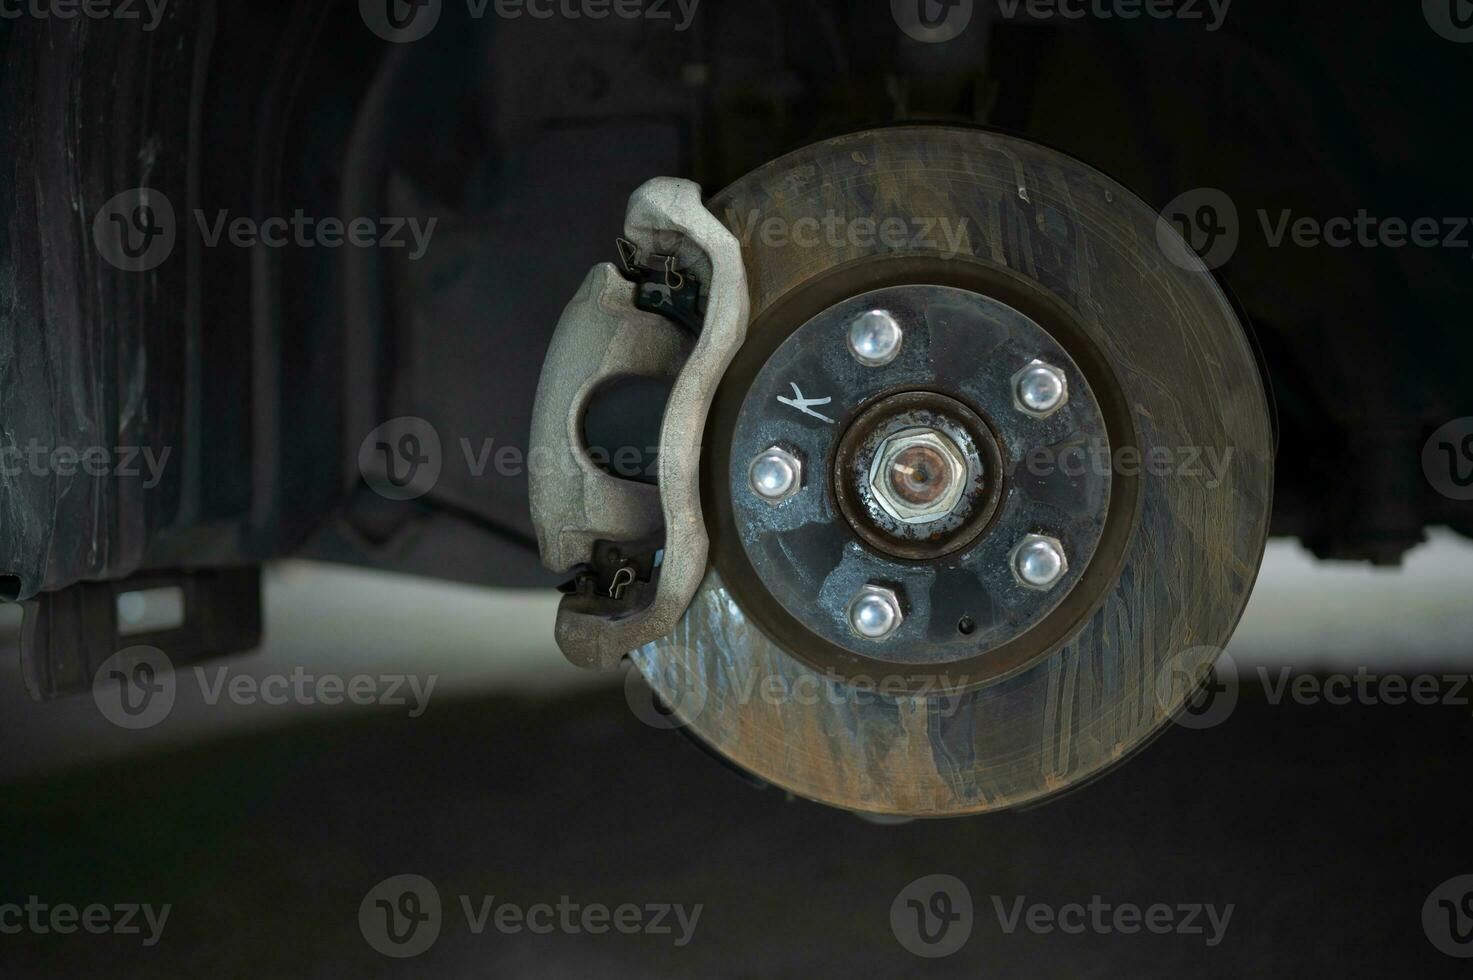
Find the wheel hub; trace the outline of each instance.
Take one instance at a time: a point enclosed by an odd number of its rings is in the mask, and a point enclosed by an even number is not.
[[[995,438],[978,414],[958,400],[930,391],[907,391],[881,398],[855,418],[837,442],[834,457],[834,486],[839,510],[855,534],[877,553],[903,559],[934,559],[963,547],[980,533],[995,511],[1002,487],[1002,458]]]
[[[1075,444],[1110,445],[1107,423],[1087,377],[1057,338],[1025,314],[981,293],[953,286],[906,284],[862,292],[819,311],[768,351],[743,351],[759,365],[746,388],[724,387],[722,397],[742,397],[732,434],[722,504],[733,514],[732,531],[751,574],[742,573],[744,599],[761,590],[760,608],[780,607],[780,622],[760,615],[763,626],[782,632],[794,653],[822,667],[853,673],[868,663],[965,666],[951,675],[951,684],[980,684],[1047,652],[1045,646],[998,661],[987,655],[1022,638],[1058,608],[1082,580],[1106,527],[1111,494],[1109,469],[1069,472],[1051,463]],[[751,468],[776,448],[801,463],[805,479],[778,507],[752,487]],[[1046,589],[1017,577],[1015,551],[1033,535],[1056,540],[1067,556]],[[897,598],[900,621],[876,636],[855,629],[848,611],[865,589],[886,589]],[[1044,364],[1057,388],[1034,393],[1051,402],[1045,412],[1019,402],[1022,376]]]

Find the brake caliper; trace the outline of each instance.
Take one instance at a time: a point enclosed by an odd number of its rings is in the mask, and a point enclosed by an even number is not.
[[[745,336],[749,314],[748,287],[738,240],[705,208],[698,184],[675,178],[654,178],[631,195],[619,257],[628,278],[611,262],[594,266],[558,323],[539,382],[532,425],[530,483],[531,512],[544,564],[553,571],[576,574],[559,606],[555,638],[566,656],[578,666],[614,668],[625,654],[671,632],[705,576],[709,544],[700,499],[700,443],[716,388]],[[609,384],[628,377],[668,381],[671,385],[660,431],[657,487],[619,479],[600,469],[589,456],[583,436],[583,420],[593,395]],[[641,255],[658,258],[651,264],[640,264]]]

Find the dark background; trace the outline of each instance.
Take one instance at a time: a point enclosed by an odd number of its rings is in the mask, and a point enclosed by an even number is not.
[[[1396,571],[1318,562],[1285,541],[1271,544],[1259,584],[1230,650],[1239,675],[1237,708],[1206,731],[1172,726],[1129,762],[1065,796],[1023,812],[886,827],[750,785],[680,735],[639,721],[643,683],[573,669],[552,645],[553,594],[490,590],[292,563],[267,576],[267,644],[261,652],[221,662],[232,674],[433,672],[440,679],[421,718],[397,708],[208,706],[186,673],[171,715],[155,728],[125,732],[105,720],[87,695],[43,705],[27,702],[15,669],[13,621],[1,624],[0,901],[172,903],[159,946],[144,950],[139,936],[0,936],[2,976],[897,976],[1466,976],[1466,962],[1440,954],[1423,932],[1422,906],[1436,886],[1472,871],[1467,760],[1473,744],[1473,705],[1272,704],[1261,676],[1470,674],[1469,546],[1443,533]],[[670,936],[469,934],[453,897],[461,894],[508,902],[703,903],[692,942],[676,949]],[[1201,936],[1003,934],[991,896],[1057,905],[1073,902],[1234,904],[1223,944],[1207,949]],[[394,874],[421,874],[436,884],[448,915],[439,940],[421,957],[396,962],[373,951],[359,930],[358,907],[372,886]],[[913,879],[947,873],[966,883],[977,912],[970,940],[955,956],[927,962],[905,951],[891,931],[890,903]]]
[[[5,827],[0,852],[7,898],[36,892],[54,901],[170,901],[175,907],[157,948],[141,950],[139,937],[2,937],[0,959],[8,976],[906,976],[1466,976],[1467,964],[1436,952],[1423,933],[1420,908],[1432,888],[1468,866],[1467,756],[1473,746],[1467,708],[1275,707],[1246,700],[1226,725],[1206,732],[1171,730],[1140,758],[1096,784],[1029,812],[887,827],[746,785],[675,735],[636,722],[611,689],[578,696],[527,700],[492,696],[445,706],[420,722],[378,720],[310,726],[0,788]],[[705,906],[689,946],[675,949],[669,936],[470,934],[451,902],[458,893],[516,902],[700,902]],[[1235,903],[1222,945],[1207,949],[1202,936],[1003,934],[990,901],[1088,902],[1095,893],[1114,903]],[[978,916],[968,945],[946,960],[922,961],[901,948],[890,931],[890,901],[912,879],[935,872],[954,874],[969,886]],[[440,939],[416,960],[392,961],[371,950],[358,930],[358,904],[377,881],[404,872],[433,880],[448,908]]]

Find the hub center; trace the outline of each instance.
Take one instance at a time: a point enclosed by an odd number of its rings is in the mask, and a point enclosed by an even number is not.
[[[995,509],[1000,492],[1003,467],[997,443],[986,423],[961,401],[932,391],[910,391],[884,397],[859,415],[844,434],[835,455],[834,487],[841,512],[859,536],[873,547],[889,555],[916,560],[938,557],[965,546],[984,529]]]
[[[886,439],[875,456],[869,474],[870,488],[878,503],[893,517],[906,524],[919,524],[934,520],[950,512],[961,499],[968,478],[968,461],[960,448],[944,433],[934,428],[917,428],[903,431]]]

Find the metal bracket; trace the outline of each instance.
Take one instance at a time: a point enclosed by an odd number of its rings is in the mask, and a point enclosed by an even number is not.
[[[139,644],[159,647],[176,665],[239,652],[259,646],[262,633],[259,566],[164,574],[145,573],[120,581],[80,583],[59,591],[41,594],[25,601],[21,643],[22,674],[31,697],[40,702],[88,690],[101,663],[121,649]],[[119,626],[118,596],[167,588],[179,589],[182,615],[178,624],[148,632],[122,633]]]
[[[628,552],[663,550],[651,588],[634,581],[615,591],[580,588],[563,598],[557,618],[556,640],[567,657],[579,666],[614,668],[627,653],[673,630],[705,575],[709,544],[699,496],[700,446],[715,390],[745,336],[749,313],[748,288],[738,240],[704,207],[699,184],[675,178],[654,178],[630,196],[624,234],[641,252],[672,256],[704,285],[705,313],[693,347],[688,333],[664,318],[636,308],[635,288],[610,262],[594,267],[560,319],[540,378],[532,425],[530,483],[531,509],[544,565],[555,571],[569,571],[593,564],[597,545],[611,543]],[[622,376],[672,379],[659,439],[658,488],[617,479],[594,466],[585,449],[581,426],[589,400],[598,389]]]

